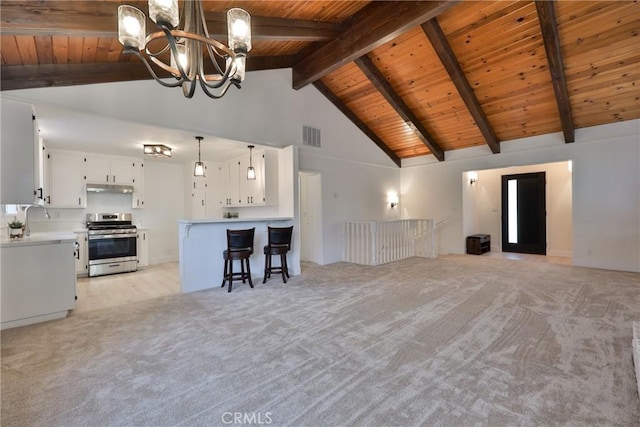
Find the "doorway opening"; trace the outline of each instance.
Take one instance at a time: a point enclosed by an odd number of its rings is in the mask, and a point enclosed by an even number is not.
[[[323,266],[323,261],[322,250],[323,246],[322,231],[322,178],[321,173],[310,171],[299,171],[299,178],[300,223],[300,260],[313,262]]]
[[[499,253],[513,254],[508,258],[553,258],[565,264],[572,264],[573,250],[573,180],[572,161],[557,162],[497,168],[473,171],[473,183],[468,171],[461,173],[463,213],[463,236],[478,234],[487,234],[491,236],[491,250],[487,256],[500,256]],[[503,205],[508,210],[508,199],[503,202],[502,191],[503,176],[513,176],[539,173],[544,172],[546,181],[544,198],[546,205],[542,210],[546,235],[544,239],[546,246],[534,254],[515,252],[513,246],[509,246],[508,225],[503,228]],[[517,234],[517,242],[522,243],[530,238]],[[547,255],[536,255],[541,252]],[[542,233],[540,226],[537,231]],[[528,196],[522,198],[529,200]],[[507,211],[504,216],[509,216]]]
[[[545,172],[505,175],[502,176],[502,252],[512,252],[546,255],[546,177]]]

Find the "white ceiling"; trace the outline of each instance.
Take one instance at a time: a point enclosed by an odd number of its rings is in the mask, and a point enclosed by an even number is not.
[[[126,156],[143,157],[143,144],[161,143],[172,148],[172,159],[161,158],[157,161],[184,163],[195,161],[198,155],[198,145],[194,134],[179,130],[157,127],[65,109],[45,104],[35,104],[38,120],[38,128],[47,148],[74,150]],[[201,134],[204,138],[201,145],[202,159],[206,161],[222,161],[248,153],[247,144],[213,136]]]

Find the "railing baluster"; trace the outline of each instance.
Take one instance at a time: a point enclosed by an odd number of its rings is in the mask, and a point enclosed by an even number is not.
[[[350,262],[368,265],[377,265],[416,256],[436,258],[435,241],[435,225],[433,219],[417,219],[413,220],[381,221],[377,222],[373,221],[359,221],[345,222],[343,230],[344,234],[344,257],[346,262]]]

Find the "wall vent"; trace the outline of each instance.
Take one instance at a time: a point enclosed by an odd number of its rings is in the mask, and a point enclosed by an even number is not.
[[[303,145],[305,145],[320,148],[321,146],[321,133],[320,129],[311,127],[309,126],[303,125]]]

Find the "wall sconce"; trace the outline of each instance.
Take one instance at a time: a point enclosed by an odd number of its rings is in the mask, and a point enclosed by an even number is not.
[[[172,153],[170,147],[160,144],[144,144],[144,154],[154,157],[171,157]]]
[[[468,172],[469,184],[472,185],[478,180],[478,176],[477,172],[473,171],[469,171],[471,172]]]
[[[391,208],[395,208],[398,205],[399,199],[397,194],[393,193],[394,194],[389,194],[387,199],[389,204]]]

